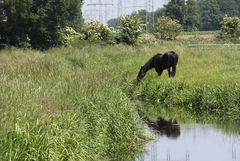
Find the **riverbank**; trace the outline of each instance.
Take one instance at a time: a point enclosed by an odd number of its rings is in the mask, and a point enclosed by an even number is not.
[[[180,42],[164,42],[159,44],[146,45],[131,47],[121,45],[117,46],[86,45],[80,48],[58,48],[43,52],[31,50],[13,49],[0,50],[0,102],[1,106],[0,119],[0,160],[19,160],[23,159],[50,160],[133,160],[144,149],[144,145],[147,139],[144,133],[143,121],[139,118],[137,111],[141,103],[152,104],[158,108],[175,106],[180,112],[183,108],[193,114],[202,115],[227,120],[240,120],[239,102],[240,58],[237,50],[232,50],[223,46],[211,48],[195,48]],[[176,51],[180,57],[176,77],[168,79],[166,70],[160,78],[153,69],[142,81],[137,83],[135,79],[139,69],[152,55],[158,52],[162,53],[170,50]]]

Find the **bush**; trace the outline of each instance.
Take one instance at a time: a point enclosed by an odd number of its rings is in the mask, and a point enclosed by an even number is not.
[[[225,39],[240,39],[240,18],[236,17],[225,17],[221,23],[222,26],[221,27],[220,38]]]
[[[142,44],[147,44],[156,43],[158,41],[153,34],[145,33],[147,34],[144,34],[140,35],[137,41],[137,43]]]
[[[68,27],[63,28],[65,29],[60,30],[60,41],[61,45],[66,46],[71,46],[71,44],[75,41],[79,39],[83,39],[84,37],[85,36],[77,32],[72,28],[67,26]]]
[[[139,37],[143,30],[143,24],[141,20],[138,16],[134,15],[130,15],[132,16],[126,16],[121,18],[119,30],[119,36],[118,40],[121,42],[125,43],[129,45],[134,45]]]
[[[84,33],[85,37],[84,39],[91,41],[103,41],[108,42],[111,38],[112,32],[113,32],[111,28],[108,25],[104,24],[101,23],[93,20],[94,21],[92,21],[88,23]]]
[[[167,17],[161,17],[159,18],[158,18],[155,26],[154,29],[155,34],[156,38],[161,39],[165,39],[172,40],[176,38],[180,33],[183,29],[181,25],[177,20],[172,20],[171,18]]]

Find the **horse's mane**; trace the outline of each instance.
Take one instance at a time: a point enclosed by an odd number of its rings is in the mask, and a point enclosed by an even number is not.
[[[158,57],[162,55],[161,53],[158,53],[156,54],[151,58],[147,61],[143,67],[144,69],[149,70],[151,68],[153,68],[154,64],[153,64],[155,59],[157,58],[155,57]]]

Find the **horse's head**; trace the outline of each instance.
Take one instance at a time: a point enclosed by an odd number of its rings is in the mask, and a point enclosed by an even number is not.
[[[143,67],[142,65],[140,69],[140,70],[137,76],[137,80],[139,81],[146,75],[146,71]]]

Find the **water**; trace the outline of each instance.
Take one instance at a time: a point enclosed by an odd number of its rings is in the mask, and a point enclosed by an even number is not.
[[[146,147],[146,152],[136,160],[138,161],[240,161],[240,136],[224,132],[224,131],[211,125],[195,124],[179,124],[175,121],[168,121],[159,118],[156,122],[148,122],[151,132],[155,132],[157,135],[157,139],[148,143]]]

